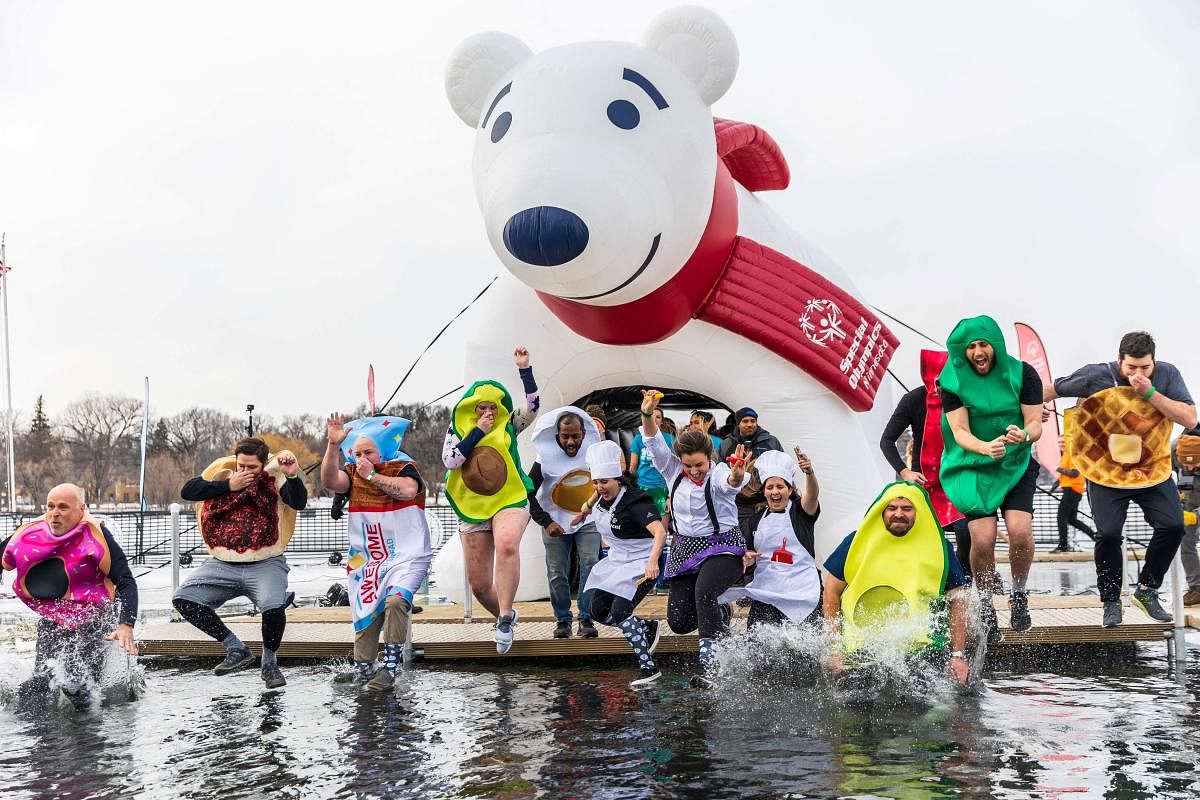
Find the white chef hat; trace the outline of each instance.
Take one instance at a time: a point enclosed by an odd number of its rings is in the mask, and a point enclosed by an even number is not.
[[[795,460],[787,454],[779,451],[771,450],[763,453],[755,460],[754,465],[758,472],[760,479],[764,483],[771,477],[781,478],[790,486],[794,486],[797,466]]]
[[[621,448],[616,442],[605,440],[589,446],[585,456],[589,471],[593,479],[619,478],[622,473],[623,461],[623,452]]]

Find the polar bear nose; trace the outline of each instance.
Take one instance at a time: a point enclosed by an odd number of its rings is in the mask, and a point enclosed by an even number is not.
[[[568,262],[580,255],[586,248],[589,237],[588,228],[581,218],[568,210],[551,206],[536,206],[522,211],[512,216],[504,226],[503,239],[505,246],[514,257],[528,264],[539,266],[557,266]]]

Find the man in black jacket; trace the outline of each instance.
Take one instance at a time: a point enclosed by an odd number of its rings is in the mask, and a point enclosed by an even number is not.
[[[734,453],[738,445],[744,445],[747,456],[756,458],[763,453],[771,450],[783,452],[783,448],[778,439],[759,426],[757,411],[748,407],[744,407],[735,412],[734,430],[722,443],[716,455],[717,462],[724,462]],[[756,471],[752,469],[750,482],[737,494],[736,503],[738,508],[739,524],[744,524],[765,501],[761,482]]]

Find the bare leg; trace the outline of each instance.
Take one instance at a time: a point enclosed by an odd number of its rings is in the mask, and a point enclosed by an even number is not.
[[[495,593],[501,617],[511,613],[520,578],[520,542],[530,518],[526,508],[504,509],[493,518],[493,534],[495,545]]]
[[[494,616],[499,617],[499,606],[495,587],[493,583],[493,566],[495,551],[492,531],[479,531],[458,535],[462,546],[470,589],[476,599]]]
[[[971,539],[971,549],[970,560],[974,579],[981,593],[989,597],[994,586],[995,566],[995,546],[997,535],[997,521],[993,516],[969,521],[969,528]]]
[[[1023,511],[1009,510],[1004,513],[1005,526],[1008,532],[1010,567],[1014,581],[1020,581],[1017,585],[1023,587],[1029,573],[1034,555],[1035,547],[1032,531],[1032,514]]]

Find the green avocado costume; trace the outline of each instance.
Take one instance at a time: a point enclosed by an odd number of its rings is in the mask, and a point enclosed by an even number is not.
[[[490,401],[497,405],[497,415],[492,429],[479,440],[462,466],[448,471],[446,478],[446,497],[460,519],[470,523],[486,522],[502,509],[525,506],[533,487],[532,482],[522,469],[516,445],[516,437],[511,421],[513,406],[511,397],[503,385],[495,381],[486,380],[474,383],[457,403],[452,412],[452,429],[461,442],[477,426],[478,418],[475,408],[481,402]]]
[[[866,630],[896,623],[899,619],[924,617],[940,603],[949,573],[948,553],[944,543],[944,534],[926,491],[917,484],[901,481],[887,485],[869,508],[850,545],[844,568],[846,587],[841,596],[842,626],[842,647],[850,653],[862,646]],[[904,536],[897,536],[888,531],[881,515],[890,502],[901,497],[910,500],[915,510],[914,525]],[[945,616],[938,616],[934,630],[917,633],[909,643],[910,652],[928,648],[944,649],[947,642]]]
[[[1005,434],[1008,425],[1025,426],[1020,401],[1023,372],[1022,362],[1008,355],[1001,330],[996,322],[987,315],[960,320],[947,340],[949,358],[939,377],[940,386],[961,399],[968,413],[970,433],[986,443]],[[957,509],[967,515],[985,515],[994,513],[1027,469],[1030,461],[1031,442],[1008,445],[1004,457],[1000,459],[964,450],[955,440],[946,414],[942,417],[944,449],[939,475],[945,493]],[[992,369],[985,375],[979,375],[966,357],[966,349],[970,342],[985,340],[993,347],[995,360]]]

